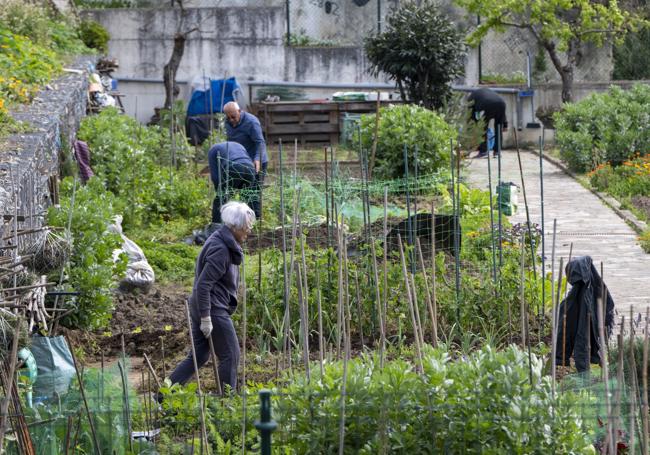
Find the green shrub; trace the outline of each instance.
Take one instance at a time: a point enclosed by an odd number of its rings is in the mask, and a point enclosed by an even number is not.
[[[414,168],[414,152],[417,147],[418,175],[425,175],[433,173],[438,169],[449,164],[449,154],[450,142],[456,139],[457,133],[453,127],[446,122],[443,116],[425,108],[409,104],[405,104],[381,108],[375,166],[373,172],[373,177],[384,179],[402,178],[404,174],[404,145],[408,146],[409,162],[409,171],[413,176]],[[371,149],[374,136],[375,122],[375,114],[361,116],[361,144],[367,150]],[[358,137],[355,133],[354,140],[358,143]]]
[[[71,232],[73,244],[73,250],[68,269],[68,286],[74,291],[81,292],[77,299],[78,310],[66,318],[64,323],[71,327],[93,329],[104,327],[110,319],[113,311],[113,302],[111,292],[117,278],[124,274],[126,263],[125,257],[115,263],[113,259],[113,251],[121,246],[121,238],[116,234],[111,234],[106,231],[108,224],[112,223],[115,215],[119,213],[118,208],[119,204],[111,193],[105,190],[100,180],[92,177],[85,186],[77,187],[72,210]],[[48,225],[66,228],[72,202],[73,183],[71,178],[66,178],[61,185],[61,204],[50,208],[48,215]]]
[[[55,15],[46,7],[19,0],[9,0],[4,2],[0,11],[0,22],[13,33],[27,38],[37,45],[51,50],[62,56],[67,55],[87,53],[88,51],[79,37],[76,27],[70,18]]]
[[[627,90],[612,86],[609,92],[594,94],[583,100],[574,104],[566,104],[561,112],[555,115],[556,138],[562,158],[572,170],[579,172],[587,172],[604,163],[620,164],[639,152],[644,152],[650,149],[650,86],[638,84]]]
[[[514,346],[499,353],[489,346],[458,361],[453,361],[445,350],[426,349],[423,357],[424,375],[417,374],[412,363],[400,359],[388,361],[381,370],[377,359],[364,356],[348,361],[345,403],[345,453],[559,453],[592,454],[591,430],[581,416],[588,403],[586,397],[569,393],[553,395],[550,378],[542,375],[542,361],[533,355],[530,364],[528,355]],[[280,432],[276,437],[297,453],[335,453],[338,447],[343,375],[343,362],[326,363],[324,377],[319,377],[318,368],[312,367],[313,376],[310,382],[302,375],[294,375],[288,386],[275,395],[274,415],[280,424]]]
[[[102,25],[95,21],[83,21],[80,23],[79,30],[80,36],[85,45],[90,48],[95,49],[104,54],[108,52],[108,43],[110,36],[107,30]]]

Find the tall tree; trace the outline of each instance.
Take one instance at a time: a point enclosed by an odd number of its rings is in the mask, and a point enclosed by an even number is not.
[[[527,30],[547,53],[562,82],[562,101],[567,102],[572,101],[575,70],[580,63],[587,43],[601,47],[607,42],[622,42],[627,32],[646,24],[644,20],[636,14],[621,9],[616,0],[595,1],[591,0],[456,0],[457,4],[473,15],[479,15],[482,23],[468,36],[469,43],[475,45],[491,30],[502,32],[511,27]]]
[[[403,99],[409,99],[428,108],[442,108],[449,97],[451,92],[450,83],[457,77],[463,74],[464,66],[463,60],[465,53],[462,35],[455,26],[439,9],[436,3],[430,0],[417,1],[407,0],[388,18],[388,25],[386,31],[366,39],[365,50],[371,65],[370,72],[375,76],[383,72],[396,82]]]

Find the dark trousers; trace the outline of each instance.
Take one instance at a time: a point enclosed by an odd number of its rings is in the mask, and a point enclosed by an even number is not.
[[[248,201],[249,205],[254,212],[258,220],[261,219],[262,213],[262,189],[267,171],[268,163],[262,163],[260,172],[255,176],[255,181],[253,187],[253,191],[250,192],[250,196]]]
[[[237,389],[237,371],[240,353],[239,342],[230,316],[226,312],[211,315],[213,327],[211,335],[216,355],[219,361],[218,371],[223,391],[225,384],[230,385],[233,391]],[[202,367],[210,357],[210,351],[208,339],[203,334],[200,329],[200,321],[193,318],[191,328],[194,341],[198,368]],[[186,358],[179,363],[171,374],[170,379],[172,383],[185,384],[194,374],[194,366],[191,348]]]
[[[485,123],[483,135],[483,141],[479,146],[479,153],[488,153],[487,143],[488,145],[487,131],[491,120],[494,120],[495,144],[494,152],[496,153],[502,146],[502,134],[503,128],[507,126],[506,115],[506,105],[504,101],[499,102],[489,103],[482,103],[480,111],[475,111],[475,116],[478,112],[483,111],[483,119]]]

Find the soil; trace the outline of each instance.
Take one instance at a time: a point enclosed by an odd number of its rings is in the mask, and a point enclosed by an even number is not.
[[[185,301],[189,294],[187,290],[177,285],[163,285],[155,284],[148,293],[117,293],[114,298],[115,302],[115,310],[108,329],[96,332],[78,331],[69,331],[68,335],[73,343],[84,347],[87,356],[91,359],[97,360],[103,355],[109,357],[118,355],[122,348],[122,335],[127,356],[141,356],[144,352],[151,358],[162,358],[161,339],[164,343],[165,355],[172,355],[187,348],[187,321]]]

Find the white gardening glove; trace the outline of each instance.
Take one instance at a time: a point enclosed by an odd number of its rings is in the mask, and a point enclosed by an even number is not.
[[[210,316],[206,316],[201,318],[200,326],[200,330],[207,339],[209,337],[213,328]]]

